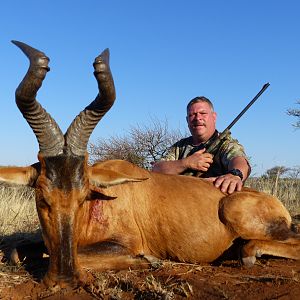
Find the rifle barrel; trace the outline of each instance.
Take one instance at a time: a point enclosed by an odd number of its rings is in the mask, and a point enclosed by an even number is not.
[[[261,95],[269,86],[271,84],[267,83],[266,83],[258,93],[249,103],[240,113],[230,124],[224,131],[231,129],[231,128],[241,117],[250,107]]]

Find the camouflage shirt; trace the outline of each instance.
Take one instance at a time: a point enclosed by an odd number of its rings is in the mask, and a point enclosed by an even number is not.
[[[211,153],[214,155],[213,162],[207,172],[203,173],[200,177],[212,177],[219,176],[225,174],[229,171],[228,167],[231,160],[236,157],[244,157],[248,161],[248,160],[243,147],[237,140],[232,138],[230,134],[229,134],[220,142],[219,147],[216,153]],[[196,146],[193,145],[192,136],[180,140],[170,147],[162,160],[172,161],[173,160],[179,160],[184,158],[188,156],[201,149],[206,148],[216,139],[219,134],[218,131],[215,131],[214,135],[206,142]],[[195,175],[195,171],[191,170],[186,170],[181,174],[188,175]]]

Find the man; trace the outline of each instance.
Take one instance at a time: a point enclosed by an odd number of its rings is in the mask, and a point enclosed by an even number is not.
[[[192,136],[183,139],[175,143],[169,150],[165,158],[154,164],[153,171],[168,174],[196,175],[199,171],[203,174],[200,176],[214,183],[216,187],[221,189],[222,192],[231,194],[235,191],[240,191],[251,170],[250,166],[243,148],[240,144],[229,135],[221,142],[217,151],[214,155],[205,152],[206,148],[216,139],[219,134],[216,128],[216,121],[217,115],[210,100],[203,96],[192,99],[187,106],[187,123]]]

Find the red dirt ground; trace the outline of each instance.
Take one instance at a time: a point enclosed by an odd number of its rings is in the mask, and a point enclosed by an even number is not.
[[[2,283],[0,287],[0,299],[53,299],[84,299],[152,299],[238,299],[248,300],[259,299],[278,299],[282,300],[293,299],[300,299],[300,263],[291,260],[272,258],[259,259],[253,268],[242,267],[237,260],[226,260],[217,266],[207,264],[196,265],[168,262],[164,262],[158,269],[98,273],[92,272],[95,281],[88,286],[76,289],[65,290],[48,289],[40,283],[40,278],[47,268],[46,264],[36,263],[30,266],[24,266],[8,274],[7,269],[0,268],[0,278]],[[25,276],[23,280],[20,279]]]

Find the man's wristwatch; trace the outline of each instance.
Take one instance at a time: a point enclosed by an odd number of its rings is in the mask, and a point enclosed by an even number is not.
[[[243,180],[243,173],[238,169],[231,169],[233,170],[229,170],[228,173],[233,175],[238,176],[242,179],[240,180]]]

